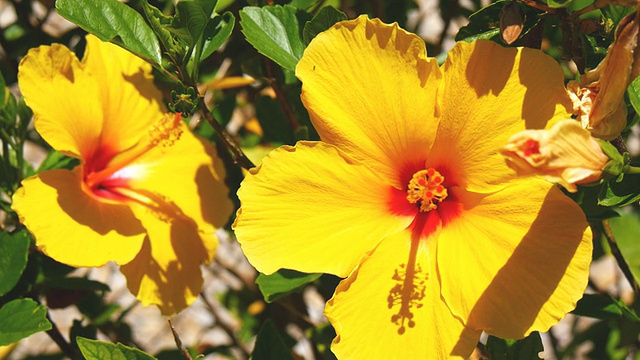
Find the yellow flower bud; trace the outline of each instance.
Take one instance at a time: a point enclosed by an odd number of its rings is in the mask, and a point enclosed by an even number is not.
[[[508,165],[520,175],[542,175],[549,181],[558,183],[571,192],[577,192],[576,184],[586,184],[599,180],[602,174],[602,170],[609,160],[602,150],[597,140],[592,137],[589,132],[584,129],[576,122],[572,120],[564,120],[557,123],[549,130],[526,130],[512,136],[507,145],[500,150]]]
[[[574,104],[573,109],[583,127],[591,132],[593,136],[606,140],[612,140],[620,134],[626,125],[627,114],[623,96],[632,78],[632,70],[634,66],[634,52],[637,47],[640,24],[637,17],[637,13],[633,13],[621,21],[616,33],[616,38],[613,44],[609,47],[606,57],[595,69],[588,71],[581,75],[579,80],[575,80],[568,83],[567,90]]]

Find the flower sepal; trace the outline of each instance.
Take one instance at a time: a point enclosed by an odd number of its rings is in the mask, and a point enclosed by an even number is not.
[[[606,163],[602,170],[602,180],[606,181],[614,179],[617,183],[623,180],[625,169],[629,167],[629,153],[622,154],[608,141],[596,139],[605,155],[609,157],[610,160]]]

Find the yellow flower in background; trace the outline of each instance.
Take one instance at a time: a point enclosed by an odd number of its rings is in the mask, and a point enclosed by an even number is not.
[[[36,131],[55,149],[81,161],[73,171],[57,170],[46,171],[23,181],[23,187],[13,196],[13,208],[34,236],[39,249],[59,262],[78,267],[97,267],[113,261],[121,265],[129,288],[144,305],[157,304],[165,315],[175,313],[193,302],[201,290],[202,282],[200,264],[212,261],[218,241],[213,231],[225,224],[233,207],[227,196],[228,190],[223,181],[226,173],[211,144],[195,137],[177,115],[165,114],[160,91],[153,84],[150,65],[115,45],[102,42],[93,36],[87,36],[87,46],[82,62],[67,47],[57,44],[32,49],[21,62],[18,77],[21,90],[34,113]]]
[[[526,130],[512,136],[508,143],[500,151],[507,161],[508,165],[521,175],[542,175],[549,181],[558,183],[571,192],[577,192],[576,184],[587,184],[597,181],[601,178],[603,170],[609,161],[609,157],[605,154],[597,141],[574,120],[569,119],[558,122],[550,130]]]
[[[591,256],[591,235],[581,209],[555,186],[539,178],[519,179],[505,163],[498,151],[514,133],[529,128],[542,128],[570,115],[571,103],[565,91],[560,67],[543,53],[529,49],[505,49],[491,42],[457,43],[441,69],[434,58],[427,58],[423,40],[395,26],[363,18],[340,23],[313,39],[295,70],[303,85],[302,98],[322,142],[299,142],[295,147],[285,146],[273,151],[244,181],[239,191],[241,205],[235,225],[236,234],[248,259],[260,271],[268,274],[284,268],[307,272],[322,272],[344,277],[324,311],[338,333],[331,348],[339,358],[386,359],[469,357],[482,330],[503,338],[520,338],[534,330],[545,331],[573,308],[586,287]]]

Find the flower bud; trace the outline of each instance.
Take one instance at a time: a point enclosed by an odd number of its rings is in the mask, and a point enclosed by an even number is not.
[[[508,166],[515,170],[519,175],[541,175],[549,181],[558,183],[571,192],[577,192],[576,184],[585,184],[597,181],[601,178],[603,168],[609,162],[609,157],[604,153],[596,139],[576,122],[572,120],[564,120],[557,123],[549,130],[526,130],[516,134],[510,138],[508,144],[499,151],[505,158]]]
[[[524,27],[524,12],[516,1],[512,1],[504,6],[501,12],[499,26],[500,24],[500,33],[503,41],[509,45],[513,43],[518,39],[522,32]]]
[[[567,90],[574,104],[573,109],[583,127],[591,132],[593,136],[606,140],[611,140],[617,137],[625,127],[627,122],[626,106],[624,102],[624,94],[628,86],[633,79],[631,75],[634,67],[640,66],[640,64],[634,64],[634,53],[637,47],[640,24],[637,13],[633,13],[621,21],[616,32],[615,42],[609,47],[606,57],[595,69],[588,71],[581,75],[579,80],[570,81],[567,85]]]

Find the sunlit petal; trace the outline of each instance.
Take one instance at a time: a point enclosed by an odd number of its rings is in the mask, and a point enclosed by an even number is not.
[[[424,41],[415,35],[406,32],[395,25],[386,25],[376,19],[368,20],[364,15],[355,20],[343,22],[316,37],[306,50],[296,69],[296,73],[303,83],[302,99],[311,116],[314,125],[323,141],[337,146],[350,156],[364,161],[375,171],[399,188],[403,186],[399,181],[395,166],[424,161],[432,144],[438,120],[435,91],[440,81],[441,75],[435,59],[427,59]]]
[[[444,66],[444,87],[442,93],[442,117],[429,162],[452,164],[460,183],[466,185],[470,191],[481,192],[494,191],[514,173],[508,169],[498,151],[517,132],[527,129],[541,129],[557,121],[570,118],[572,105],[564,87],[562,71],[554,60],[540,51],[524,48],[504,48],[490,41],[478,41],[473,43],[458,43],[450,52]]]
[[[453,317],[440,296],[440,286],[435,267],[435,242],[429,242],[428,250],[424,239],[412,239],[411,231],[403,231],[387,238],[370,254],[366,255],[356,270],[340,283],[333,298],[327,303],[326,314],[335,328],[338,335],[332,346],[332,350],[339,358],[386,359],[426,359],[465,358],[471,353],[479,338],[480,332],[465,328],[460,321]]]
[[[289,268],[307,272],[324,272],[344,276],[350,273],[362,255],[376,246],[383,237],[407,227],[412,220],[410,216],[389,214],[388,194],[392,187],[386,184],[369,169],[344,156],[338,149],[328,144],[305,142],[293,147],[281,147],[263,159],[263,164],[245,179],[238,193],[242,207],[235,226],[236,234],[249,261],[261,272],[271,273],[281,268]]]

